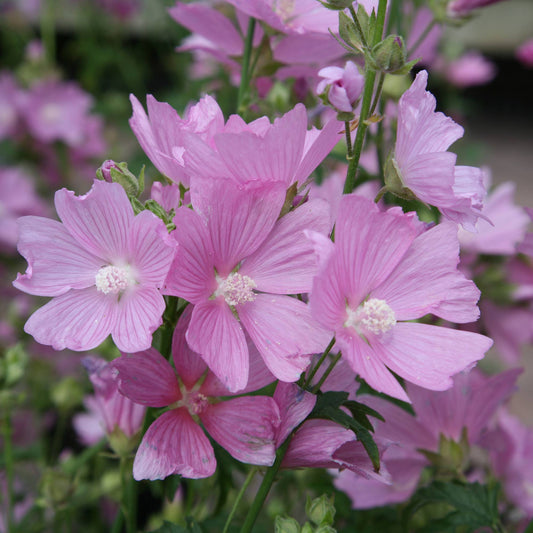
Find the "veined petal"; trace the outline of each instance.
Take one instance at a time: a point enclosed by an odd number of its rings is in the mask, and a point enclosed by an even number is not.
[[[150,349],[121,357],[112,361],[111,366],[118,370],[118,380],[120,392],[134,402],[151,407],[165,407],[179,400],[180,394],[178,383],[175,373],[168,361],[154,349]]]
[[[239,305],[237,310],[242,323],[262,356],[265,363],[275,376],[283,381],[296,381],[303,370],[308,366],[311,354],[322,352],[331,338],[330,334],[319,325],[311,316],[309,307],[297,299],[287,296],[276,296],[265,294],[257,294],[254,301]]]
[[[163,413],[147,430],[136,454],[133,467],[133,475],[135,480],[148,479],[152,480],[161,479],[173,474],[178,474],[188,478],[197,479],[211,476],[216,471],[216,461],[212,446],[200,427],[193,421],[186,409],[180,408]]]
[[[451,376],[471,366],[482,357],[494,342],[487,337],[475,333],[419,323],[402,322],[395,325],[382,340],[378,339],[372,341],[372,347],[379,359],[393,371],[407,380],[419,386],[433,390],[445,390],[451,387],[453,383]]]
[[[239,322],[233,315],[232,311],[222,297],[196,305],[193,310],[191,321],[186,334],[187,341],[192,350],[200,354],[210,368],[227,388],[231,393],[244,389],[248,381],[249,369],[249,356],[244,333]]]
[[[50,219],[32,216],[18,218],[19,232],[18,252],[28,260],[28,267],[25,274],[17,276],[14,286],[26,293],[43,296],[57,296],[73,289],[81,289],[95,285],[95,275],[104,263],[102,259],[87,251],[74,239],[61,223]]]
[[[55,204],[57,212],[65,227],[78,243],[87,250],[111,263],[117,260],[123,260],[127,252],[130,227],[134,216],[132,208],[125,191],[120,184],[95,180],[92,188],[86,195],[76,197],[73,192],[63,188],[55,193]]]
[[[280,415],[276,404],[272,398],[263,396],[255,396],[251,397],[240,397],[209,406],[200,416],[201,420],[209,434],[236,459],[245,463],[268,466],[273,464],[275,457],[275,442],[276,432],[280,422]]]
[[[308,229],[326,235],[329,231],[329,209],[326,202],[318,200],[308,202],[280,219],[259,249],[245,260],[239,272],[252,278],[257,285],[257,289],[263,292],[279,294],[291,294],[306,293],[311,290],[313,278],[317,271],[318,263],[314,250],[313,243],[304,237],[304,230]]]
[[[117,321],[112,333],[113,339],[119,349],[124,352],[131,353],[148,349],[151,345],[153,332],[162,324],[162,316],[165,309],[165,300],[157,288],[138,286],[125,292],[117,303]]]
[[[66,293],[53,299],[31,315],[24,327],[25,332],[33,336],[35,340],[41,344],[50,345],[56,350],[61,350],[66,348],[77,351],[90,350],[102,343],[115,327],[118,319],[118,313],[115,294],[104,295],[93,287],[88,288],[79,290],[73,289]]]

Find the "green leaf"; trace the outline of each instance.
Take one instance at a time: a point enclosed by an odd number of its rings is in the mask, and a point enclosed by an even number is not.
[[[448,531],[457,526],[468,526],[470,532],[482,527],[498,528],[501,524],[498,512],[498,501],[499,485],[482,485],[478,483],[467,484],[456,481],[448,482],[436,481],[427,487],[419,489],[412,498],[411,503],[404,509],[403,520],[404,529],[408,530],[409,522],[412,516],[419,510],[427,505],[437,503],[445,503],[451,506],[454,510],[439,520],[428,525],[423,531]]]
[[[373,431],[373,427],[371,423],[368,419],[368,416],[371,416],[385,422],[385,420],[381,414],[366,405],[356,401],[348,400],[343,403],[343,406],[349,409],[353,417],[370,431]]]
[[[346,403],[349,393],[340,391],[326,391],[328,392],[318,394],[316,403],[311,415],[317,418],[322,418],[320,415],[324,409],[333,408],[339,408],[345,401]]]

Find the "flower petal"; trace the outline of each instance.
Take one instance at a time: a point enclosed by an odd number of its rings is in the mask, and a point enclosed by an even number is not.
[[[197,479],[211,476],[216,471],[216,461],[212,446],[200,427],[194,422],[186,409],[180,408],[163,413],[147,430],[136,454],[133,467],[133,475],[135,480],[148,479],[152,480],[161,479],[173,474],[178,474],[188,478]]]

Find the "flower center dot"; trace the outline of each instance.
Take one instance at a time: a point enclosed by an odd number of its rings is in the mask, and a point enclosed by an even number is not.
[[[187,395],[185,400],[185,404],[188,410],[191,415],[198,415],[202,413],[208,407],[209,403],[207,396],[199,392],[195,392]]]
[[[226,279],[218,278],[218,287],[214,294],[215,297],[222,295],[228,305],[234,306],[236,305],[255,300],[255,294],[252,289],[256,288],[256,283],[248,276],[237,273],[232,273]]]
[[[380,335],[390,330],[396,323],[395,313],[387,303],[383,300],[375,298],[371,298],[354,310],[348,307],[347,310],[347,319],[344,324],[345,327],[353,327],[359,334],[372,333],[376,335]]]
[[[120,267],[112,265],[108,265],[99,269],[95,277],[95,283],[97,290],[106,294],[110,293],[115,294],[125,291],[129,286],[134,285],[135,281],[129,266],[124,267]]]

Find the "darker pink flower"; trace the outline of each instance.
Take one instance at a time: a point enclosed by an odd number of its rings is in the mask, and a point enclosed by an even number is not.
[[[25,275],[19,274],[14,284],[19,289],[34,295],[55,297],[50,302],[36,311],[25,324],[25,331],[42,344],[52,345],[56,349],[88,350],[97,346],[111,333],[118,348],[126,352],[143,350],[151,346],[152,334],[162,322],[161,316],[165,308],[164,299],[159,290],[163,283],[174,254],[174,246],[162,221],[146,210],[135,216],[127,195],[121,185],[96,180],[91,190],[84,196],[76,197],[73,192],[63,189],[55,194],[55,205],[62,223],[49,219],[30,216],[19,219],[19,252],[29,261]]]
[[[306,203],[278,220],[285,196],[285,184],[253,182],[238,186],[228,180],[199,180],[191,191],[193,210],[183,207],[177,210],[174,220],[177,230],[174,235],[180,247],[166,281],[164,292],[181,297],[194,304],[191,323],[187,332],[187,340],[191,348],[202,356],[210,368],[232,392],[246,387],[249,373],[249,359],[244,330],[249,335],[271,372],[282,381],[296,381],[309,362],[309,354],[322,351],[330,337],[311,316],[308,306],[303,302],[287,295],[309,292],[316,269],[316,261],[310,244],[304,237],[304,230],[311,229],[325,235],[329,230],[329,218],[325,202],[319,200]]]
[[[279,411],[273,399],[265,396],[247,396],[221,401],[217,397],[231,394],[207,367],[200,357],[187,346],[185,335],[191,314],[188,308],[179,322],[174,334],[172,355],[175,369],[154,349],[122,357],[112,363],[117,371],[120,391],[133,401],[152,407],[170,407],[147,430],[137,452],[133,468],[134,479],[162,479],[172,474],[178,474],[190,478],[204,478],[212,475],[216,468],[216,460],[212,446],[199,424],[203,425],[206,431],[237,460],[247,463],[268,466],[275,460],[275,434],[280,422]],[[255,390],[269,383],[273,378],[255,357],[254,374],[247,390]]]
[[[473,10],[478,9],[501,1],[503,0],[451,0],[448,4],[447,8],[448,14],[452,17],[457,17],[468,16]]]
[[[407,401],[408,396],[389,370],[420,386],[435,390],[445,390],[452,385],[451,376],[480,360],[493,342],[482,335],[412,321],[429,313],[460,324],[477,320],[479,313],[476,305],[479,295],[478,289],[457,270],[459,250],[455,224],[444,223],[422,232],[420,225],[412,214],[405,215],[395,208],[381,213],[374,203],[356,195],[346,195],[341,202],[335,232],[335,244],[314,234],[314,239],[323,266],[315,279],[310,297],[312,316],[324,327],[335,333],[337,345],[352,368],[377,390]]]
[[[523,43],[516,51],[516,57],[526,66],[533,69],[533,39],[529,39],[529,40]]]

